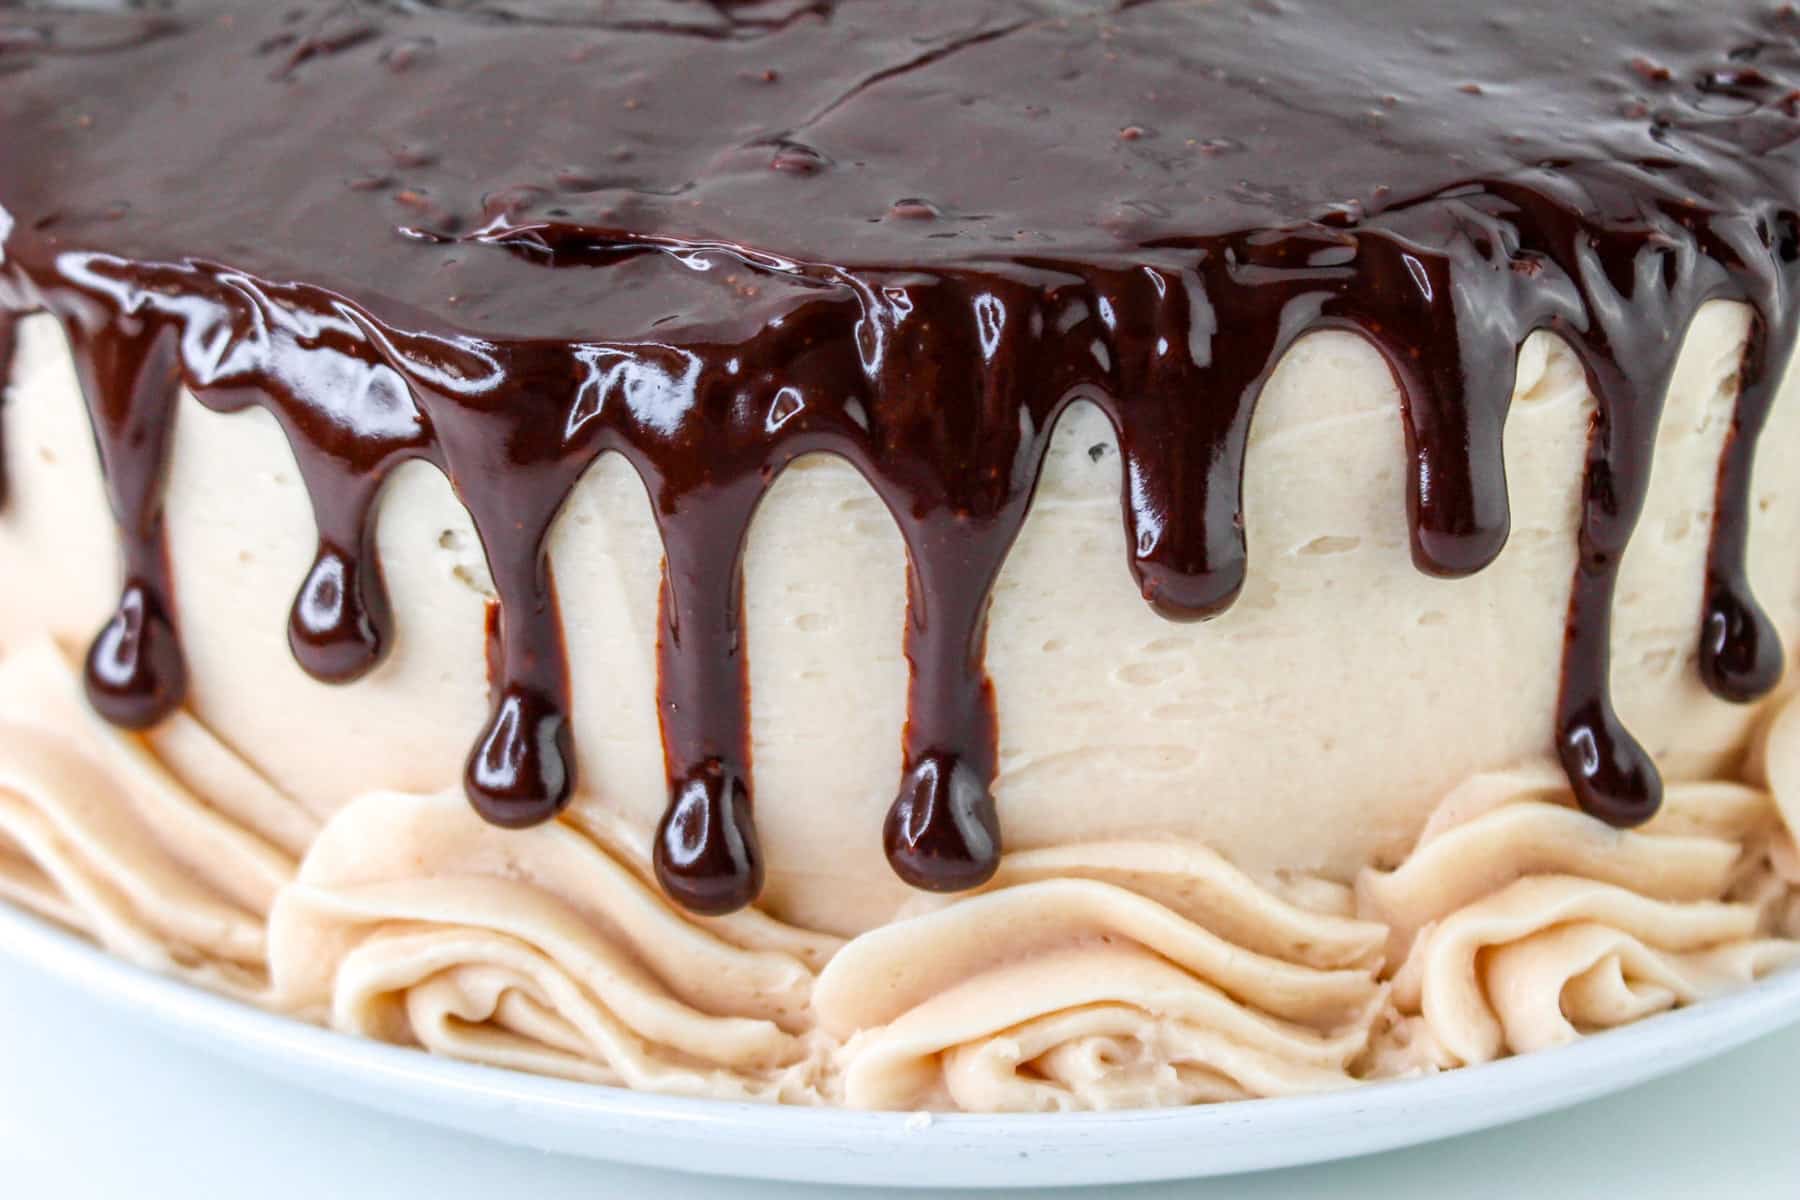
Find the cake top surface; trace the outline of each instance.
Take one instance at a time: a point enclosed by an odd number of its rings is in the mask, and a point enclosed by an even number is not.
[[[821,285],[782,263],[899,269],[968,264],[1010,271],[1035,260],[1140,261],[1197,238],[1262,231],[1348,229],[1467,184],[1589,162],[1640,163],[1674,193],[1713,139],[1741,148],[1791,137],[1773,65],[1793,66],[1793,14],[1756,5],[1518,3],[1495,7],[1398,0],[1379,11],[1322,0],[969,0],[617,0],[593,4],[501,0],[496,3],[177,4],[172,11],[74,14],[25,9],[0,13],[7,134],[0,134],[0,205],[45,242],[151,260],[199,259],[338,289],[402,325],[432,322],[494,337],[738,340]],[[772,261],[620,252],[645,239],[754,248]]]

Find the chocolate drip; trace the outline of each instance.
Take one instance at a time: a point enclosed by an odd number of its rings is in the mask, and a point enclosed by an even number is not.
[[[762,486],[753,475],[722,486],[702,506],[685,499],[659,513],[666,554],[659,599],[658,700],[670,799],[654,840],[654,867],[667,893],[694,912],[726,913],[753,901],[762,887],[763,865],[752,813],[747,663],[743,634],[742,547]]]
[[[899,793],[884,822],[884,844],[895,873],[914,886],[936,891],[964,890],[988,881],[998,865],[1002,842],[992,787],[997,765],[997,719],[984,657],[989,596],[1026,513],[1046,445],[1055,399],[1044,387],[1043,317],[1036,289],[989,278],[946,276],[911,286],[890,283],[885,290],[892,327],[873,376],[881,399],[871,416],[876,480],[908,546],[908,602],[904,649],[909,668],[908,716],[903,733],[903,773]]]
[[[1644,503],[1650,467],[1649,459],[1672,361],[1666,355],[1662,369],[1631,370],[1605,352],[1582,355],[1599,406],[1588,451],[1576,569],[1571,597],[1557,730],[1557,750],[1583,809],[1615,825],[1633,826],[1651,818],[1661,805],[1662,780],[1648,753],[1621,725],[1610,695],[1610,653],[1613,607],[1619,568]]]
[[[1557,750],[1583,809],[1615,825],[1630,826],[1650,819],[1661,805],[1662,780],[1650,756],[1620,723],[1610,695],[1610,654],[1613,607],[1619,569],[1646,500],[1657,429],[1676,358],[1692,319],[1702,302],[1725,289],[1726,277],[1716,261],[1701,258],[1697,242],[1673,220],[1652,211],[1640,230],[1613,231],[1605,247],[1571,218],[1559,214],[1539,224],[1554,238],[1547,252],[1581,292],[1583,325],[1576,327],[1560,320],[1553,325],[1572,345],[1583,362],[1597,405],[1588,451],[1557,728]]]
[[[6,390],[10,389],[16,346],[16,332],[17,318],[14,314],[0,309],[0,419],[4,414],[4,402]],[[5,453],[4,426],[0,423],[0,508],[4,508],[9,492],[9,479],[6,466]]]
[[[1510,530],[1501,437],[1510,398],[1516,348],[1529,328],[1526,305],[1503,294],[1506,271],[1474,256],[1456,222],[1435,211],[1422,216],[1452,247],[1432,251],[1377,228],[1355,237],[1324,224],[1270,238],[1182,239],[1158,247],[1198,252],[1199,268],[1146,268],[1099,281],[1100,347],[1106,362],[1119,365],[1090,378],[1119,433],[1126,468],[1125,519],[1133,569],[1147,602],[1171,619],[1205,618],[1227,610],[1243,586],[1248,559],[1241,491],[1249,431],[1261,392],[1287,348],[1309,331],[1340,328],[1365,337],[1387,360],[1400,391],[1409,463],[1406,499],[1415,561],[1423,571],[1449,577],[1472,574],[1497,557]],[[1403,212],[1396,224],[1421,217]]]
[[[532,421],[511,406],[531,398],[530,383],[522,395],[506,392],[473,400],[428,394],[425,403],[445,469],[479,534],[499,600],[489,619],[489,663],[493,696],[491,716],[469,757],[464,774],[465,789],[478,812],[490,822],[512,829],[550,820],[568,804],[576,783],[576,764],[569,725],[570,687],[556,589],[546,546],[548,532],[567,495],[590,459],[566,452],[564,426],[553,420]],[[569,380],[526,377],[543,389],[567,390]]]
[[[1053,427],[1071,402],[1097,404],[1119,435],[1130,567],[1148,603],[1171,619],[1207,618],[1229,607],[1250,570],[1241,490],[1258,396],[1290,345],[1321,328],[1354,331],[1384,356],[1401,396],[1413,560],[1448,578],[1479,571],[1503,551],[1510,522],[1502,443],[1520,344],[1538,329],[1572,344],[1596,394],[1554,742],[1583,808],[1618,825],[1647,819],[1661,794],[1655,766],[1614,713],[1607,676],[1616,574],[1643,506],[1662,405],[1685,329],[1708,299],[1742,299],[1756,314],[1719,481],[1699,664],[1715,693],[1748,701],[1775,685],[1783,653],[1744,571],[1755,448],[1796,338],[1800,19],[1738,3],[1694,13],[1563,4],[1480,18],[1428,0],[1405,0],[1381,22],[1308,0],[1254,5],[1017,0],[706,4],[647,0],[590,21],[508,5],[504,20],[424,6],[188,8],[154,17],[0,12],[0,85],[15,135],[0,135],[0,310],[50,309],[69,328],[125,549],[127,588],[88,665],[96,707],[126,725],[154,722],[183,692],[159,496],[178,376],[213,408],[266,407],[284,428],[312,502],[320,546],[289,616],[290,646],[313,676],[345,682],[372,670],[396,636],[374,545],[376,498],[393,467],[417,457],[442,469],[473,519],[498,595],[488,620],[493,709],[464,770],[469,798],[489,821],[515,827],[554,817],[576,789],[568,667],[546,538],[570,490],[601,453],[622,452],[648,487],[664,547],[657,692],[669,791],[654,864],[668,894],[698,912],[725,912],[756,897],[763,871],[754,823],[741,553],[760,496],[797,456],[824,451],[852,462],[882,498],[907,543],[909,702],[901,783],[883,832],[893,868],[912,885],[945,891],[980,885],[999,863],[998,722],[984,659],[989,597],[1026,515]]]
[[[905,651],[910,670],[903,775],[899,793],[885,820],[883,839],[894,872],[913,886],[935,891],[957,891],[981,885],[994,875],[1001,851],[1001,831],[991,788],[996,769],[997,724],[992,686],[983,664],[988,594],[1005,552],[994,553],[993,541],[1010,541],[1011,529],[989,531],[985,545],[960,563],[939,553],[946,530],[936,529],[911,535]]]
[[[511,578],[490,618],[490,661],[493,678],[493,711],[470,756],[464,771],[464,787],[478,812],[491,823],[510,828],[528,827],[552,818],[567,805],[575,785],[575,763],[568,721],[568,681],[553,584],[547,563],[522,563],[508,558],[499,570]]]
[[[377,664],[391,643],[393,618],[374,545],[373,505],[379,480],[357,479],[351,488],[329,495],[309,486],[320,535],[319,549],[290,611],[288,633],[290,649],[307,672],[326,682],[348,682],[361,677]]]
[[[1202,264],[1217,267],[1205,277],[1186,272],[1150,269],[1096,279],[1095,346],[1104,371],[1092,382],[1098,386],[1119,437],[1125,475],[1125,524],[1132,571],[1147,602],[1168,618],[1191,619],[1213,616],[1227,609],[1243,587],[1248,565],[1241,497],[1244,460],[1255,403],[1282,347],[1302,330],[1300,323],[1284,314],[1290,299],[1260,291],[1254,298],[1270,321],[1250,319],[1204,341],[1196,302],[1211,316],[1221,300],[1210,287],[1232,287],[1236,252],[1227,248]]]
[[[1388,363],[1400,393],[1408,467],[1406,501],[1414,562],[1422,572],[1452,578],[1475,574],[1499,556],[1511,531],[1502,433],[1512,397],[1517,355],[1533,307],[1519,292],[1506,255],[1504,234],[1466,212],[1450,211],[1444,251],[1431,251],[1396,236],[1363,238],[1358,247],[1368,263],[1356,287],[1325,308],[1326,319],[1366,336]]]
[[[319,533],[319,547],[288,614],[288,642],[299,664],[318,680],[347,683],[371,671],[393,642],[393,618],[375,546],[374,508],[386,475],[399,461],[428,453],[423,420],[402,377],[387,364],[370,364],[355,355],[353,341],[341,330],[315,330],[310,338],[298,339],[288,333],[248,337],[236,343],[235,352],[189,368],[199,400],[216,411],[231,412],[254,406],[266,407],[282,426],[304,481]],[[251,298],[252,329],[269,326],[269,316],[282,310],[270,291],[239,285]],[[229,324],[223,320],[215,328],[228,337]]]
[[[1708,687],[1721,698],[1745,703],[1772,692],[1781,678],[1785,659],[1778,632],[1753,594],[1748,578],[1746,553],[1751,509],[1751,492],[1758,442],[1795,349],[1797,325],[1790,309],[1800,267],[1800,217],[1786,211],[1760,223],[1761,238],[1738,262],[1745,297],[1753,306],[1752,326],[1739,372],[1738,398],[1720,466],[1715,514],[1706,572],[1704,608],[1699,649],[1699,669]],[[1777,270],[1765,270],[1770,251]]]
[[[85,660],[85,689],[93,707],[110,721],[133,730],[151,727],[181,704],[188,677],[174,622],[173,590],[167,550],[162,495],[179,381],[177,329],[122,313],[119,317],[89,329],[76,322],[64,322],[73,358],[88,404],[102,469],[124,556],[124,582],[115,612],[95,638]]]

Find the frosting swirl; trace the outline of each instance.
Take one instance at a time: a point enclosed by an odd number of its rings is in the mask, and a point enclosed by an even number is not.
[[[1748,786],[1719,782],[1671,784],[1658,817],[1637,831],[1612,830],[1581,815],[1547,767],[1476,776],[1446,798],[1407,859],[1391,872],[1367,871],[1358,884],[1360,907],[1390,928],[1395,1013],[1373,1053],[1374,1074],[1469,1064],[1566,1043],[1584,1032],[1610,1027],[1739,986],[1796,959],[1800,946],[1778,937],[1786,887],[1771,879],[1768,847],[1787,838],[1774,795]]]
[[[264,920],[312,835],[313,820],[184,711],[147,735],[124,732],[96,718],[82,700],[75,666],[47,639],[16,649],[0,664],[0,895],[92,937],[109,950],[141,966],[177,975],[258,1003],[268,1003]]]
[[[814,1041],[805,1036],[815,964],[834,943],[748,914],[702,923],[683,914],[597,840],[565,823],[519,832],[500,831],[476,818],[457,795],[375,794],[355,799],[329,822],[271,916],[270,961],[276,993],[292,1008],[327,1005],[334,1027],[383,1040],[410,1042],[472,1060],[652,1090],[742,1098],[812,1099]]]

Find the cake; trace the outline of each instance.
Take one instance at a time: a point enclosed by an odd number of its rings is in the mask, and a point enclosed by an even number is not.
[[[1024,1111],[1171,1105],[1312,1092],[1532,1052],[1739,987],[1800,957],[1800,717],[1782,670],[1800,624],[1800,398],[1791,393],[1800,227],[1800,15],[1765,3],[1387,4],[1378,17],[1324,0],[831,0],[181,4],[0,10],[0,294],[7,367],[0,555],[0,895],[135,962],[303,1020],[496,1066],[669,1093],[876,1108]]]

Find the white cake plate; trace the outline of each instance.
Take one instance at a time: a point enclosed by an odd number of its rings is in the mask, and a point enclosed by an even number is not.
[[[351,1103],[517,1145],[617,1162],[711,1174],[802,1182],[946,1188],[1120,1183],[1206,1176],[1308,1164],[1388,1150],[1484,1129],[1573,1105],[1679,1070],[1800,1019],[1800,970],[1787,971],[1736,994],[1585,1039],[1577,1045],[1419,1080],[1378,1084],[1317,1096],[1129,1113],[995,1116],[855,1113],[662,1097],[481,1067],[341,1035],[272,1015],[126,964],[51,926],[0,903],[0,954],[66,982],[129,1015],[237,1062]]]

